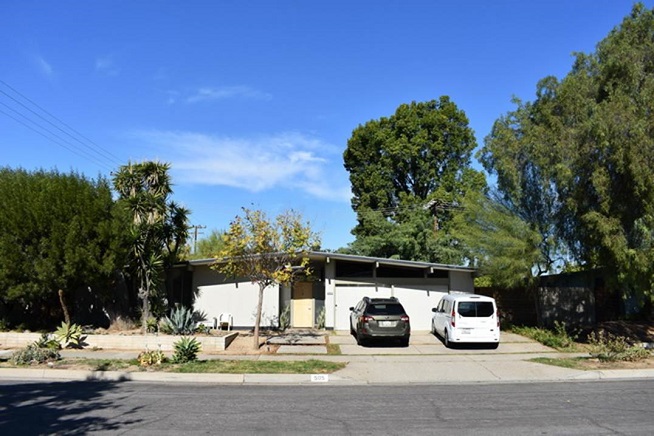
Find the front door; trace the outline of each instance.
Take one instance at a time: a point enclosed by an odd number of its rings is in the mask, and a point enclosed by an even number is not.
[[[295,284],[294,282],[292,294],[292,326],[296,328],[314,328],[314,304],[312,287],[312,283],[308,282],[300,282]]]

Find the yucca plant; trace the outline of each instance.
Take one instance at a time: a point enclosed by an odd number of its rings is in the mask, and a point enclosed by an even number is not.
[[[174,352],[172,359],[172,363],[185,363],[197,360],[197,356],[201,348],[201,344],[194,338],[185,336],[173,344]]]

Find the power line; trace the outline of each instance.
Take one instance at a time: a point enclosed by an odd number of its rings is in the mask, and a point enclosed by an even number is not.
[[[3,106],[46,133],[41,132],[14,116],[0,110],[1,113],[58,145],[79,156],[92,161],[110,170],[123,162],[112,153],[97,144],[66,123],[61,120],[5,82],[0,79],[0,84],[8,89],[19,98],[11,95],[0,88],[0,97],[5,96],[13,106],[0,102]],[[64,138],[56,133],[57,130],[70,139]],[[22,101],[29,103],[30,107]]]

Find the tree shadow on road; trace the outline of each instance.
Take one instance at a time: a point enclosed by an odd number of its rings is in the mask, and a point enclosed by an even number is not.
[[[0,434],[85,434],[98,431],[116,431],[127,425],[137,424],[140,420],[130,418],[136,409],[118,412],[112,408],[121,403],[120,399],[111,393],[120,382],[108,381],[34,382],[8,383],[5,379],[0,386]]]

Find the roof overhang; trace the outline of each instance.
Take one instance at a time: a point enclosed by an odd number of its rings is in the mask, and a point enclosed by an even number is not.
[[[388,266],[418,269],[423,269],[447,271],[457,271],[471,273],[475,273],[477,269],[469,267],[435,263],[373,257],[326,252],[312,251],[307,254],[312,261],[316,261],[328,263],[332,261],[342,261],[362,263],[373,264],[378,267],[381,266]],[[188,265],[193,266],[207,266],[217,262],[216,258],[190,260],[175,266],[183,266]]]

